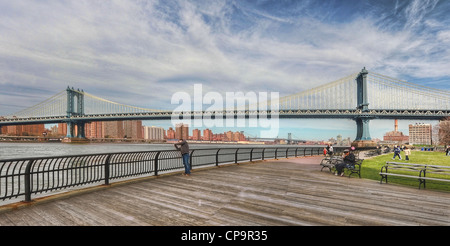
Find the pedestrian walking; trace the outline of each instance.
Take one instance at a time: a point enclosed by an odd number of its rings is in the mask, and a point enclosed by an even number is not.
[[[394,155],[392,159],[395,160],[395,157],[398,156],[400,161],[401,160],[402,160],[400,153],[401,152],[400,147],[395,145],[394,148]]]
[[[411,153],[410,149],[409,148],[405,146],[404,148],[405,158],[406,161],[409,161],[409,156]]]
[[[185,168],[185,173],[182,175],[189,176],[190,176],[190,171],[191,169],[189,161],[190,157],[189,154],[189,146],[185,139],[179,139],[179,142],[174,144],[175,148],[178,150],[180,150],[182,156],[183,164]]]

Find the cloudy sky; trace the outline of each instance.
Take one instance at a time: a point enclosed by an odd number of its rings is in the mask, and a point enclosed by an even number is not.
[[[327,83],[359,71],[364,67],[371,71],[438,89],[448,89],[450,78],[450,0],[370,0],[240,1],[199,0],[195,1],[97,0],[0,0],[0,115],[7,115],[43,101],[70,86],[119,103],[157,109],[174,109],[170,99],[174,93],[181,91],[192,93],[194,83],[202,83],[204,92],[251,91],[279,92],[281,97]],[[342,127],[353,139],[355,125],[342,120]],[[287,122],[286,127],[301,124],[308,128],[309,121]],[[306,135],[305,129],[295,136]]]

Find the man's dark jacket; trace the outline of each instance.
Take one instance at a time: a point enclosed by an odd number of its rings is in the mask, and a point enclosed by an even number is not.
[[[189,154],[189,146],[187,142],[186,141],[186,140],[181,141],[183,142],[179,142],[174,144],[175,148],[176,148],[181,151],[182,156],[184,154]],[[178,145],[181,147],[180,149],[178,146]]]

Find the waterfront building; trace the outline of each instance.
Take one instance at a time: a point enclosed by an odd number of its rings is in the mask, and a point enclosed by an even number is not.
[[[198,140],[196,141],[201,140],[202,140],[201,135],[201,131],[198,129],[193,129],[192,141],[193,140]]]
[[[85,137],[88,138],[104,138],[104,122],[96,121],[98,122],[94,122],[86,123],[85,126]]]
[[[189,139],[189,126],[186,124],[181,123],[176,125],[175,134],[175,138],[178,139],[185,139],[185,140]]]
[[[104,137],[107,138],[123,138],[124,136],[123,121],[105,121],[107,122],[103,122],[104,132]]]
[[[164,130],[162,127],[150,126],[143,126],[143,138],[147,140],[163,140],[164,138]]]
[[[211,130],[209,129],[204,129],[203,132],[203,140],[207,141],[211,141],[213,138],[213,134]]]
[[[225,141],[233,141],[233,132],[231,131],[229,131],[225,133],[226,139]]]
[[[140,120],[126,120],[128,121],[123,121],[123,125],[124,137],[134,139],[143,139],[142,128],[142,121]]]
[[[411,123],[409,126],[409,144],[432,145],[432,128],[431,124],[425,124],[421,123],[419,124],[417,123],[413,125]]]
[[[4,126],[3,129],[2,133],[7,135],[16,136],[42,136],[45,131],[45,125],[43,124],[34,124],[32,125],[18,125]]]
[[[166,138],[169,139],[175,139],[176,137],[175,130],[171,127],[169,127],[168,131],[167,129],[167,133]]]
[[[394,144],[401,145],[405,144],[409,142],[409,136],[404,135],[403,132],[399,131],[398,130],[398,121],[399,120],[395,119],[394,124],[394,131],[387,132],[383,137],[383,142],[386,143],[390,143]]]
[[[57,132],[59,136],[66,136],[67,134],[67,124],[65,123],[58,123],[58,128]]]

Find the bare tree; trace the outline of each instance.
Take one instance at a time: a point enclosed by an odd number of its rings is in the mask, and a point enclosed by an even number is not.
[[[446,145],[450,145],[450,117],[447,117],[439,123],[439,138],[440,144]]]

